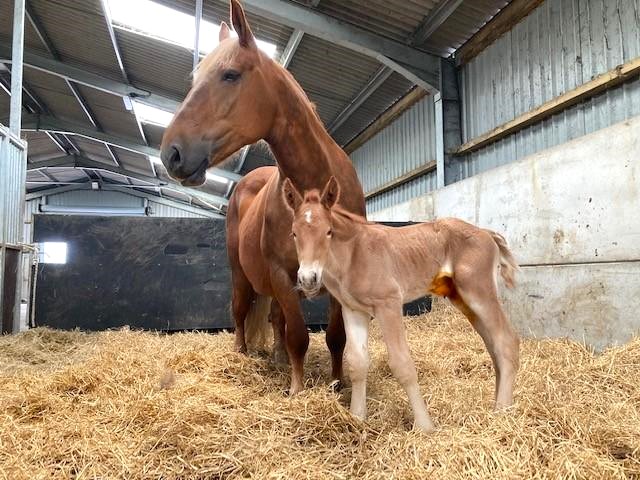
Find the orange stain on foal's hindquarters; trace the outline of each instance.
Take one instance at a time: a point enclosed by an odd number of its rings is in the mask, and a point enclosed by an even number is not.
[[[427,291],[435,295],[446,297],[450,297],[455,292],[455,288],[453,284],[452,274],[448,272],[440,271],[433,279]]]

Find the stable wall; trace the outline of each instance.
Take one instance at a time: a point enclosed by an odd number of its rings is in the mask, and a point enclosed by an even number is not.
[[[513,322],[523,334],[539,336],[565,336],[585,342],[599,349],[611,344],[625,342],[640,328],[640,118],[640,116],[472,177],[391,207],[368,214],[370,219],[381,221],[424,221],[447,216],[455,216],[504,234],[522,268],[516,290],[504,292],[505,306]]]

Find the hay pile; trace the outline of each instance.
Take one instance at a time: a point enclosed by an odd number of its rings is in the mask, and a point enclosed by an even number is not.
[[[93,334],[38,329],[15,337],[0,338],[0,477],[11,479],[88,478],[165,479],[190,478],[428,478],[526,479],[531,478],[640,478],[640,338],[596,357],[579,344],[559,340],[523,341],[522,366],[516,390],[516,406],[508,414],[491,414],[494,378],[487,352],[467,322],[450,309],[442,309],[409,322],[409,335],[422,386],[439,431],[430,436],[408,431],[412,419],[405,396],[390,374],[377,329],[373,329],[368,422],[354,420],[347,411],[350,389],[336,395],[327,388],[329,359],[322,334],[313,334],[306,366],[307,391],[291,399],[284,396],[290,378],[264,358],[248,358],[232,352],[233,339],[231,334],[208,335],[196,333],[161,335],[123,330]]]

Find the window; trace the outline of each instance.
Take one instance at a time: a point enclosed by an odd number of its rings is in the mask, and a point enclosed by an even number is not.
[[[67,264],[67,242],[42,242],[38,244],[39,263],[52,264]]]

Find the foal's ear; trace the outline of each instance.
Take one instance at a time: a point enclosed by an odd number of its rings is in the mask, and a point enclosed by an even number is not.
[[[331,176],[329,180],[323,190],[321,197],[321,203],[327,208],[332,208],[337,202],[339,198],[340,192],[340,187],[335,177]]]
[[[238,34],[240,46],[251,49],[256,49],[257,47],[255,40],[250,28],[243,9],[239,1],[240,0],[231,0],[231,22],[235,31]]]
[[[296,188],[292,183],[289,178],[286,178],[283,184],[283,195],[285,202],[288,206],[291,209],[295,212],[300,205],[304,201],[301,195]]]
[[[227,24],[223,21],[220,25],[219,36],[219,42],[221,42],[229,38],[230,36],[230,30]]]

